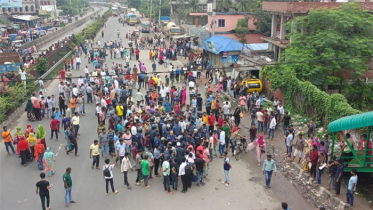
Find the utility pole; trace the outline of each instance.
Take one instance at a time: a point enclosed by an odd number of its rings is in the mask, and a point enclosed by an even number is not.
[[[159,3],[159,28],[161,28],[161,6],[162,2],[161,4],[162,0],[160,0]]]
[[[215,22],[216,10],[216,0],[213,0],[212,7],[212,36],[216,35],[215,34],[215,24],[216,20]]]
[[[150,0],[150,17],[152,20],[152,0]]]

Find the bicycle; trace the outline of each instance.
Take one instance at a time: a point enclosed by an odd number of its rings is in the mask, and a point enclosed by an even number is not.
[[[241,153],[244,152],[246,155],[247,151],[247,147],[246,140],[245,138],[241,138],[239,142],[236,143],[234,150],[234,155],[236,160],[239,160],[240,158]]]

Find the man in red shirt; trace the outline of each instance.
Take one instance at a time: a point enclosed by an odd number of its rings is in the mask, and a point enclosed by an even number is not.
[[[60,81],[63,81],[64,83],[65,79],[65,70],[62,68],[59,73],[60,73]]]
[[[54,116],[52,116],[52,119],[50,123],[51,132],[51,136],[50,139],[53,139],[53,134],[55,131],[56,137],[57,142],[58,140],[58,127],[60,123],[57,119],[54,118]]]
[[[135,50],[136,60],[139,60],[139,54],[140,50],[138,49]]]
[[[73,55],[70,59],[71,69],[72,70],[74,70],[74,59]]]
[[[209,126],[209,130],[211,133],[214,129],[215,116],[214,116],[213,112],[211,112],[209,117],[208,118]]]

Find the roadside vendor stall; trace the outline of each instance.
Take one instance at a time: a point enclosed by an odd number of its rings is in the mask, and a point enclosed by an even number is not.
[[[371,141],[371,134],[373,123],[373,112],[367,112],[361,114],[344,117],[339,119],[332,122],[328,125],[329,132],[333,133],[332,139],[331,156],[335,155],[340,157],[343,163],[348,165],[348,167],[344,167],[344,171],[350,171],[354,168],[359,172],[373,172],[373,167]],[[351,145],[343,131],[350,130],[353,129],[361,129],[365,131],[367,129],[365,137],[365,142],[362,138],[363,147],[355,147],[355,148]],[[345,151],[338,153],[333,149],[336,144],[337,135],[340,135],[344,144],[349,148],[351,155],[347,157],[343,154]]]

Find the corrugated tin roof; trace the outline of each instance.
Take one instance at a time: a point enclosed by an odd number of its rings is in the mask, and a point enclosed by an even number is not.
[[[329,132],[337,132],[345,130],[361,128],[371,126],[373,126],[373,112],[368,112],[364,113],[350,116],[347,116],[339,119],[332,122],[328,125]]]

